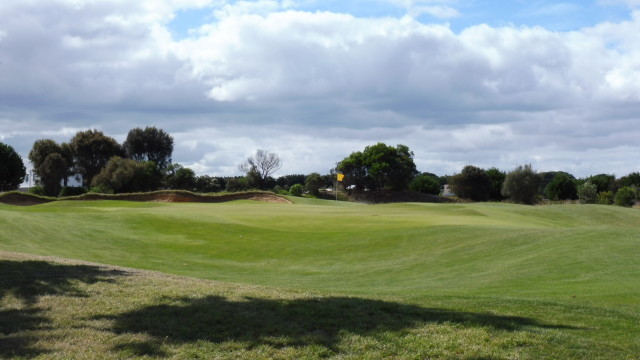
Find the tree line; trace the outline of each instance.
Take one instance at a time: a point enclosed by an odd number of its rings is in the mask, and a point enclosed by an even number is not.
[[[48,196],[73,195],[88,191],[107,193],[141,192],[162,189],[179,189],[205,193],[254,189],[270,190],[300,195],[305,192],[320,197],[320,189],[338,186],[347,191],[410,190],[438,196],[446,184],[459,198],[475,201],[508,201],[525,204],[535,204],[546,198],[553,201],[578,200],[583,203],[615,204],[629,206],[639,199],[640,173],[635,172],[619,178],[609,174],[599,174],[580,179],[563,171],[537,172],[529,165],[519,166],[508,173],[496,168],[484,169],[471,165],[465,166],[459,174],[441,176],[431,173],[417,171],[413,152],[405,145],[389,146],[383,143],[378,143],[352,153],[338,163],[328,174],[322,175],[318,173],[285,175],[277,178],[271,176],[283,166],[279,155],[263,150],[258,150],[237,167],[246,175],[232,177],[196,176],[194,171],[172,161],[173,138],[161,129],[148,127],[131,129],[123,144],[97,130],[78,131],[68,142],[59,144],[50,139],[40,139],[35,141],[28,156],[42,185],[34,190]],[[24,179],[25,169],[20,156],[8,145],[0,143],[0,191],[16,189]],[[82,187],[68,187],[67,180],[74,176],[82,183]],[[341,182],[336,182],[337,173],[344,175]]]

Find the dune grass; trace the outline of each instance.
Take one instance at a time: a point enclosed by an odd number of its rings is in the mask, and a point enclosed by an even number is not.
[[[0,250],[84,260],[187,276],[182,278],[137,273],[115,274],[98,267],[87,269],[87,277],[64,276],[33,280],[58,288],[57,279],[70,277],[59,292],[34,289],[34,296],[21,296],[21,281],[3,274],[3,316],[27,325],[2,332],[11,339],[38,335],[21,347],[28,356],[30,348],[45,357],[54,354],[72,354],[84,345],[108,357],[148,356],[163,357],[206,357],[319,358],[465,358],[470,359],[535,358],[635,358],[640,351],[640,261],[640,211],[608,206],[567,205],[532,207],[504,204],[415,204],[369,205],[294,198],[295,204],[272,204],[241,201],[219,204],[138,203],[121,201],[61,201],[29,207],[0,206]],[[56,264],[0,258],[0,266],[46,276],[38,267]],[[76,339],[79,331],[93,334],[94,342],[60,351],[61,343],[47,338]],[[78,330],[50,319],[59,317],[61,323],[83,318]]]

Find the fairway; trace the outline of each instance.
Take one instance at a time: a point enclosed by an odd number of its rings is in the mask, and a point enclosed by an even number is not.
[[[291,198],[294,204],[278,204],[242,201],[214,204],[184,203],[151,203],[116,201],[60,201],[27,207],[0,204],[0,251],[61,257],[154,271],[245,286],[261,286],[282,294],[297,293],[386,301],[425,309],[434,308],[461,313],[516,317],[530,320],[533,330],[516,336],[531,337],[532,343],[506,345],[489,358],[536,358],[541,355],[556,358],[608,358],[633,358],[640,350],[640,210],[618,207],[590,205],[565,205],[538,207],[492,203],[460,204],[428,204],[416,203],[373,205]],[[442,318],[443,323],[460,321],[460,314]],[[413,358],[410,354],[396,357]]]

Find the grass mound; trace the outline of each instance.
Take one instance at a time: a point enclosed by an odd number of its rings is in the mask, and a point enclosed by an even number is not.
[[[61,198],[52,198],[39,196],[26,193],[17,192],[0,193],[0,202],[12,205],[36,205],[58,200],[117,200],[147,202],[188,202],[217,203],[238,200],[250,200],[275,203],[290,203],[290,201],[281,196],[270,192],[258,191],[218,194],[197,194],[189,191],[171,190],[162,190],[151,192],[141,193],[107,194],[89,193],[77,196],[73,196]]]
[[[36,205],[50,202],[55,200],[55,198],[44,197],[42,196],[26,193],[15,191],[0,193],[0,203],[3,203],[11,205],[23,206]]]

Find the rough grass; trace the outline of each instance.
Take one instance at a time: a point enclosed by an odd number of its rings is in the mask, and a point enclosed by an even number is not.
[[[412,358],[473,359],[601,358],[634,359],[640,351],[640,263],[640,211],[615,207],[570,205],[531,207],[503,204],[399,204],[370,206],[305,199],[292,199],[296,204],[272,204],[243,201],[221,204],[177,204],[112,201],[58,202],[28,207],[0,206],[0,250],[73,258],[184,275],[193,278],[175,277],[85,264],[80,267],[10,254],[1,256],[0,357],[23,356],[68,357],[283,358]]]

